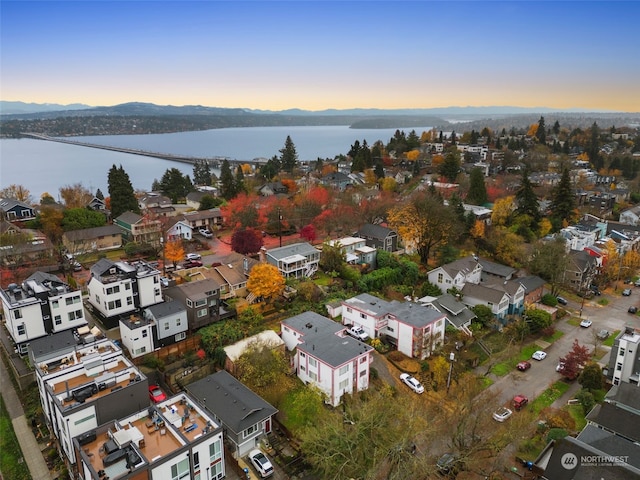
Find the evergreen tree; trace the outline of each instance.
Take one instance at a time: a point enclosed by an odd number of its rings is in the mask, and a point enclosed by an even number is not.
[[[460,197],[455,191],[450,198],[448,204],[449,202],[449,207],[453,210],[456,216],[461,222],[465,222],[466,211],[465,211],[462,199]]]
[[[184,198],[193,188],[189,175],[183,175],[179,169],[175,168],[171,168],[166,170],[159,183],[160,191],[171,199],[173,203],[178,203],[178,200]]]
[[[455,130],[453,130],[451,136],[451,142],[454,146],[457,142],[457,139]]]
[[[239,165],[236,170],[235,185],[235,189],[236,195],[242,192],[246,192],[246,186],[244,180],[244,174],[241,166]]]
[[[347,155],[353,159],[355,159],[359,152],[361,148],[361,146],[359,140],[355,140],[354,144],[352,144],[350,149]]]
[[[220,183],[220,193],[223,198],[227,200],[231,200],[233,198],[237,195],[235,188],[236,184],[230,165],[229,161],[225,159],[222,164],[221,168]]]
[[[440,166],[439,173],[444,177],[450,182],[454,182],[460,170],[460,157],[459,153],[456,149],[450,150],[446,154],[443,162]]]
[[[366,139],[363,142],[362,147],[360,152],[359,152],[362,157],[365,168],[365,169],[372,168],[373,166],[373,162],[372,157],[371,150],[368,145]]]
[[[541,116],[538,123],[538,127],[536,131],[536,138],[538,139],[539,143],[544,144],[546,143],[546,132],[545,121],[543,116]]]
[[[559,121],[556,120],[553,126],[553,128],[552,130],[555,135],[558,135],[560,132],[560,126]]]
[[[600,153],[599,129],[596,122],[594,122],[590,130],[590,139],[587,145],[586,152],[588,156],[591,163],[596,171],[599,171],[604,165],[603,159]]]
[[[576,207],[575,202],[575,193],[570,181],[569,171],[566,167],[563,171],[561,179],[559,183],[554,190],[553,195],[551,208],[552,210],[552,219],[555,220],[557,228],[561,226],[564,222],[571,223],[574,215],[574,211]]]
[[[111,214],[114,219],[123,213],[129,211],[140,213],[139,205],[134,193],[134,190],[128,175],[121,166],[117,168],[114,163],[108,174],[108,189],[111,200]]]
[[[104,200],[104,196],[100,188],[98,188],[95,194],[95,197],[101,200]]]
[[[201,160],[196,160],[193,167],[193,180],[196,185],[200,185],[211,186],[211,172],[209,164],[207,160],[203,159]]]
[[[516,210],[517,214],[527,215],[534,219],[536,223],[540,220],[539,202],[529,178],[527,169],[524,169],[520,187],[516,192],[515,198],[516,200],[517,206]]]
[[[411,130],[411,131],[407,137],[406,142],[408,150],[412,150],[419,147],[420,145],[420,139],[417,134],[415,130]]]
[[[289,173],[292,173],[297,164],[298,158],[295,146],[290,136],[286,137],[284,148],[279,151],[281,155],[280,159],[283,170]]]
[[[267,181],[271,181],[273,178],[277,176],[280,171],[281,166],[280,161],[277,156],[274,156],[265,163],[267,164],[262,165],[260,169],[260,173]]]
[[[383,166],[382,162],[378,161],[375,166],[374,171],[375,174],[377,179],[380,179],[385,177],[384,167]]]
[[[467,198],[468,203],[479,205],[487,203],[488,199],[484,176],[482,169],[476,167],[471,170],[470,177],[470,186]]]

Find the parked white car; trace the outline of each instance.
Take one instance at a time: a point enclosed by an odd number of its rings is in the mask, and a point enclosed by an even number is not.
[[[493,419],[499,422],[503,422],[509,418],[512,414],[514,412],[508,408],[504,407],[500,407],[497,411],[493,413]]]
[[[355,325],[347,329],[347,333],[351,336],[363,342],[367,341],[369,338],[368,334],[367,334],[361,326]]]
[[[205,228],[200,228],[198,231],[200,234],[206,238],[211,238],[213,237],[213,233],[209,230]]]
[[[201,255],[196,253],[187,253],[185,257],[186,260],[201,260]]]
[[[536,351],[532,356],[533,359],[540,361],[544,360],[546,357],[546,352],[539,350],[540,351]]]
[[[424,393],[424,388],[419,381],[412,376],[406,373],[402,373],[399,378],[410,388],[416,393],[420,394]]]
[[[249,458],[251,462],[261,477],[264,478],[268,477],[272,475],[274,471],[273,466],[270,461],[262,451],[258,449],[255,449],[249,452]]]

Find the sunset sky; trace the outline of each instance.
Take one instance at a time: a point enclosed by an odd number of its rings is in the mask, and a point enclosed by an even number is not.
[[[554,1],[471,2],[397,1],[164,1],[0,1],[0,100],[109,106],[132,101],[149,102],[161,105],[196,105],[276,110],[295,108],[310,110],[357,108],[417,108],[506,105],[528,107],[575,108],[640,112],[640,2]]]

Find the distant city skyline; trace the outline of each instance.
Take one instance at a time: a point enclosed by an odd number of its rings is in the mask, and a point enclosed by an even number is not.
[[[403,1],[164,1],[1,1],[0,6],[0,100],[11,101],[108,106],[135,101],[166,105],[199,105],[215,107],[278,110],[297,108],[311,110],[366,108],[395,109],[461,106],[512,106],[640,112],[640,37],[637,25],[640,12],[640,2],[471,1],[467,2]]]

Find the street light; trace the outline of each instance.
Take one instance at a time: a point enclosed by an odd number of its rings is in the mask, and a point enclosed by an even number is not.
[[[455,353],[451,351],[449,358],[450,362],[450,366],[449,371],[447,382],[447,394],[449,391],[451,380],[453,367],[453,363],[455,360]]]

